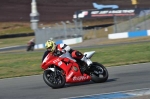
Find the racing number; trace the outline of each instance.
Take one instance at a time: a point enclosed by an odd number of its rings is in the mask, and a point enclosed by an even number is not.
[[[58,65],[59,67],[62,63],[63,62],[58,59],[57,59],[53,61],[53,63],[57,63],[58,61]]]

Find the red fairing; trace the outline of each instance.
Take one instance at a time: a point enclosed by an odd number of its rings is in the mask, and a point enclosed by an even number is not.
[[[54,56],[50,54],[48,54],[44,60],[41,66],[41,68],[45,70],[46,69],[53,64],[56,66],[60,67],[64,72],[64,73],[66,77],[66,82],[69,83],[82,82],[86,81],[90,81],[91,79],[91,77],[90,76],[86,74],[82,74],[78,65],[75,61],[68,58],[63,58]]]
[[[67,58],[56,57],[58,56],[53,56],[52,54],[48,54],[43,61],[42,66],[41,64],[41,68],[45,70],[50,66],[53,64],[60,67],[61,68],[65,71],[66,71],[66,75],[68,72],[67,72],[69,68],[70,70],[70,66],[72,65],[67,65],[66,67],[66,64],[62,61],[65,61],[63,60]],[[69,61],[69,60],[70,59],[66,60]]]
[[[75,62],[71,64],[71,67],[69,71],[68,70],[68,74],[66,74],[66,82],[69,83],[74,83],[79,82],[90,81],[91,79],[91,77],[90,76],[86,74],[82,74],[79,67],[77,63],[76,64]]]
[[[45,58],[42,63],[41,66],[41,68],[45,70],[46,69],[52,64],[52,60],[59,57],[54,56],[53,55],[49,53]]]

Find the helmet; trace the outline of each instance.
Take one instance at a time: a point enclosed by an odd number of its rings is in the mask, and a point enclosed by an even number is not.
[[[45,44],[45,46],[48,50],[49,48],[51,53],[52,52],[55,50],[56,46],[55,42],[51,40],[48,40]]]

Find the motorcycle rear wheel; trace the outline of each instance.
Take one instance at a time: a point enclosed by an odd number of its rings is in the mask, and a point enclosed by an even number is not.
[[[91,77],[93,82],[97,83],[101,83],[107,81],[109,75],[107,70],[102,64],[95,62],[93,62],[93,63],[90,70],[91,72]]]
[[[55,88],[60,88],[64,87],[66,80],[65,82],[65,77],[61,74],[57,75],[57,77],[54,76],[54,72],[50,70],[45,70],[43,74],[43,78],[45,83],[52,88],[57,89]]]

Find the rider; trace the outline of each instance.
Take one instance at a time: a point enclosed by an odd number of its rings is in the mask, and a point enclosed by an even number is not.
[[[57,44],[52,40],[48,40],[47,42],[46,40],[45,46],[47,50],[45,52],[43,56],[42,61],[43,61],[46,56],[50,53],[52,53],[57,56],[59,56],[65,53],[65,52],[69,52],[72,57],[72,58],[81,60],[82,61],[86,62],[89,67],[90,67],[91,61],[88,61],[90,60],[85,57],[84,56],[82,53],[76,50],[71,49],[70,46],[67,45],[62,43],[62,44],[55,45]]]
[[[35,44],[35,38],[32,38],[28,43],[32,45],[30,46],[34,46]]]

